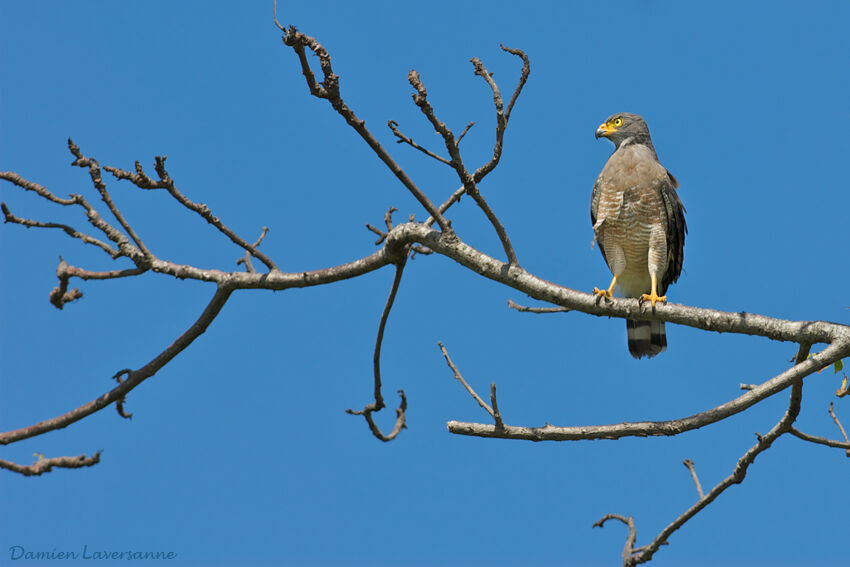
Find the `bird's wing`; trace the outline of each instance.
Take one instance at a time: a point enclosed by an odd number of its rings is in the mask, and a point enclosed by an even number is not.
[[[676,191],[678,183],[674,176],[665,170],[665,175],[658,179],[657,186],[664,203],[666,215],[667,265],[667,269],[661,283],[659,293],[663,295],[669,285],[677,281],[681,273],[683,262],[683,252],[685,237],[687,233],[687,227],[685,219],[685,209]]]
[[[594,242],[598,242],[600,251],[607,265],[607,257],[601,240],[598,240],[597,213],[599,201],[601,197],[602,190],[603,176],[601,172],[593,186],[591,201],[591,205],[590,212],[592,225],[594,229]]]

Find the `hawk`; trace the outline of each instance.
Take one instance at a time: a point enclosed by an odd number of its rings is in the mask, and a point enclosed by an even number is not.
[[[659,162],[646,122],[641,116],[629,113],[618,113],[611,116],[596,129],[596,138],[606,137],[617,146],[594,184],[591,201],[591,218],[596,242],[613,276],[610,286],[605,291],[594,287],[594,294],[610,299],[617,288],[623,296],[651,301],[653,308],[658,301],[666,301],[666,289],[679,278],[682,269],[684,240],[687,232],[684,207],[676,191],[679,182]],[[628,347],[633,358],[656,356],[667,347],[665,324],[659,321],[637,321],[627,319]]]

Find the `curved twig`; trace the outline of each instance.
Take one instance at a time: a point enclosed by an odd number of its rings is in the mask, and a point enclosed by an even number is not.
[[[366,405],[363,410],[357,410],[347,409],[346,412],[352,415],[362,415],[366,420],[374,436],[383,442],[392,441],[406,426],[405,422],[406,398],[403,390],[398,390],[401,400],[400,406],[396,411],[396,421],[392,431],[388,434],[383,434],[374,421],[372,414],[383,409],[386,405],[382,395],[382,383],[380,365],[381,350],[385,328],[391,310],[400,284],[405,264],[406,252],[397,263],[393,282],[380,321],[373,354],[374,394],[374,402]]]
[[[591,526],[594,528],[598,527],[602,529],[607,521],[614,519],[619,521],[626,525],[628,529],[628,533],[625,545],[622,553],[623,563],[625,566],[627,564],[634,551],[634,544],[636,540],[636,531],[633,517],[630,516],[626,517],[616,514],[607,514]]]

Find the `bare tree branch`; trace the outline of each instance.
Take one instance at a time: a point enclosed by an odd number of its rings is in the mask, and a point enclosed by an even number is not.
[[[632,567],[649,561],[660,546],[667,543],[670,536],[690,519],[703,509],[733,484],[740,484],[745,478],[748,468],[759,454],[767,449],[782,435],[791,431],[793,423],[799,414],[802,400],[803,381],[799,379],[792,384],[788,408],[778,423],[765,436],[758,436],[758,443],[749,450],[738,462],[732,474],[721,481],[706,495],[704,495],[690,460],[684,462],[691,472],[700,494],[700,499],[659,533],[650,544],[634,549],[635,534],[632,523],[626,545],[626,549],[632,549],[631,553],[623,553],[623,567]],[[800,345],[795,361],[798,366],[808,358],[810,345],[806,343]]]
[[[147,258],[153,257],[150,252],[116,206],[109,193],[104,182],[102,181],[101,170],[99,164],[95,159],[85,157],[77,145],[69,138],[68,143],[69,150],[77,158],[71,165],[88,169],[93,185],[100,194],[102,199],[109,209],[112,214],[142,253]]]
[[[751,448],[738,462],[733,472],[719,483],[707,494],[661,531],[651,543],[629,557],[623,559],[623,567],[629,567],[643,563],[648,562],[661,545],[667,542],[671,535],[695,515],[713,501],[728,488],[734,484],[740,484],[745,478],[748,468],[755,460],[758,455],[768,449],[777,438],[790,431],[792,425],[799,413],[802,396],[802,381],[798,381],[793,384],[788,409],[778,423]]]
[[[87,219],[90,224],[102,232],[113,242],[117,245],[118,253],[110,247],[98,246],[114,259],[121,256],[126,256],[132,259],[137,265],[145,260],[141,251],[129,242],[128,238],[117,229],[104,220],[96,209],[84,198],[78,194],[72,194],[67,200],[58,197],[41,185],[27,180],[13,172],[0,172],[0,179],[4,179],[27,191],[32,191],[51,202],[65,206],[79,206],[85,210]],[[35,227],[35,224],[17,223]],[[38,221],[26,221],[33,223]]]
[[[398,140],[454,168],[462,185],[437,208],[392,158],[340,96],[340,79],[333,71],[329,53],[317,40],[277,21],[275,1],[274,24],[284,33],[283,40],[296,54],[311,95],[325,99],[363,139],[431,216],[423,223],[409,222],[393,226],[391,207],[384,216],[386,231],[366,225],[377,237],[378,251],[343,265],[292,273],[281,272],[272,260],[258,249],[268,232],[267,226],[253,245],[227,227],[205,204],[192,202],[178,190],[165,168],[166,156],[155,157],[156,180],[146,174],[137,160],[134,172],[108,166],[102,167],[119,180],[126,180],[142,190],[164,189],[183,206],[199,215],[246,252],[236,265],[244,264],[245,271],[227,271],[179,264],[156,257],[146,246],[114,202],[102,178],[99,162],[87,156],[69,139],[69,148],[76,158],[72,165],[88,169],[93,186],[118,224],[112,226],[79,194],[63,198],[13,172],[0,172],[0,177],[57,205],[82,208],[90,225],[105,234],[111,245],[68,225],[17,217],[2,205],[5,222],[33,228],[59,228],[69,237],[97,247],[114,259],[127,256],[136,267],[104,271],[92,271],[68,265],[62,258],[56,272],[60,282],[49,297],[58,308],[83,296],[79,289],[69,289],[70,279],[105,280],[136,276],[150,271],[171,277],[216,283],[216,292],[198,319],[175,341],[138,370],[124,369],[115,373],[116,386],[98,398],[64,414],[30,426],[0,434],[0,444],[8,444],[65,427],[113,403],[121,417],[132,417],[124,408],[128,393],[179,354],[207,329],[234,291],[245,289],[277,290],[323,285],[360,276],[391,264],[395,266],[395,275],[379,323],[373,355],[374,401],[360,410],[346,412],[363,416],[375,438],[390,442],[406,427],[407,400],[402,389],[393,429],[385,435],[375,423],[373,414],[387,406],[382,394],[381,351],[388,318],[399,289],[406,260],[416,253],[438,253],[483,276],[552,306],[527,308],[510,301],[508,306],[521,312],[544,313],[575,311],[598,316],[671,322],[709,331],[754,335],[801,345],[793,367],[757,385],[741,384],[746,393],[714,408],[678,419],[593,426],[556,427],[547,423],[542,427],[505,426],[497,404],[495,382],[491,382],[489,406],[466,382],[441,343],[437,343],[453,375],[494,421],[494,425],[451,421],[447,425],[452,433],[486,437],[559,441],[678,434],[726,419],[790,387],[789,407],[777,424],[740,458],[733,472],[705,494],[690,458],[685,461],[701,498],[667,526],[647,545],[635,547],[637,536],[633,516],[606,515],[593,526],[601,527],[609,520],[615,519],[629,527],[622,559],[625,567],[647,562],[672,534],[732,485],[742,482],[755,458],[785,432],[814,443],[845,449],[850,457],[850,441],[831,404],[829,412],[846,441],[836,441],[803,433],[793,427],[801,408],[803,379],[850,354],[850,326],[821,321],[788,321],[747,313],[731,313],[672,304],[649,307],[631,298],[599,302],[595,295],[559,286],[522,269],[504,226],[479,191],[478,183],[499,164],[504,145],[504,135],[512,110],[530,74],[529,59],[523,51],[500,46],[523,60],[522,72],[509,103],[505,105],[498,85],[482,62],[473,57],[474,73],[484,79],[491,91],[497,118],[492,157],[471,174],[463,162],[458,145],[474,123],[470,122],[458,137],[437,117],[418,72],[412,70],[407,78],[415,91],[413,100],[443,140],[451,160],[426,149],[401,132],[394,120],[387,123]],[[444,213],[466,192],[486,215],[499,238],[508,261],[504,263],[465,244],[454,232]],[[97,464],[101,453],[91,456],[43,458],[28,466],[0,460],[0,467],[26,475],[41,474],[55,467],[75,468]],[[323,80],[318,82],[307,56],[308,48],[318,59]],[[253,267],[252,256],[265,264],[269,272],[260,274]],[[826,343],[822,351],[808,358],[811,344]],[[436,221],[441,231],[430,228]]]
[[[850,343],[841,342],[829,346],[825,350],[756,387],[736,399],[706,411],[674,420],[647,422],[629,422],[612,425],[565,427],[558,427],[548,424],[542,427],[506,426],[497,430],[493,425],[452,421],[447,424],[449,431],[456,434],[495,438],[524,439],[534,441],[564,441],[588,439],[615,439],[634,436],[670,436],[709,425],[745,410],[755,404],[785,389],[797,381],[847,355],[850,351]]]
[[[473,198],[485,214],[495,229],[505,251],[509,264],[519,266],[512,244],[501,222],[479,192],[474,176],[469,174],[460,155],[459,147],[451,130],[436,117],[434,109],[427,100],[427,91],[417,71],[411,70],[408,75],[409,82],[417,92],[413,96],[414,101],[435,129],[443,138],[447,149],[452,159],[450,163],[454,168],[464,187],[465,192]],[[498,110],[500,120],[504,120],[500,106]],[[499,148],[498,153],[501,154],[501,141],[497,140]],[[495,159],[496,164],[499,159]]]
[[[2,459],[0,459],[0,468],[8,470],[27,476],[37,476],[49,472],[54,468],[76,468],[89,467],[97,464],[100,460],[100,450],[90,457],[83,455],[72,457],[67,456],[61,457],[46,458],[40,457],[31,465],[22,465]]]
[[[449,223],[437,210],[431,202],[387,152],[365,126],[365,122],[357,117],[353,110],[348,107],[341,97],[339,87],[339,77],[332,71],[330,54],[314,38],[299,32],[292,26],[285,31],[283,38],[284,44],[292,48],[298,55],[306,81],[312,95],[329,100],[333,107],[364,140],[402,183],[414,196],[431,216],[435,218],[442,232],[449,236],[454,234]],[[324,78],[322,85],[317,83],[307,60],[305,47],[310,49],[319,59]]]
[[[37,221],[18,217],[12,214],[5,203],[0,203],[0,208],[4,215],[4,222],[9,223],[19,224],[26,227],[45,228],[58,228],[62,230],[70,237],[79,239],[85,243],[99,247],[114,259],[120,256],[120,252],[111,247],[107,244],[75,229],[68,225],[59,223]]]
[[[126,370],[127,378],[116,387],[97,398],[62,415],[19,429],[0,434],[0,445],[5,445],[65,427],[98,411],[117,401],[123,400],[128,393],[145,380],[155,374],[166,364],[186,348],[205,331],[218,314],[234,289],[224,285],[219,287],[211,300],[200,316],[181,336],[144,366],[136,370]]]
[[[233,243],[242,248],[265,264],[271,272],[278,269],[273,261],[257,249],[262,239],[261,237],[255,245],[249,243],[224,224],[219,218],[214,215],[206,204],[193,202],[184,196],[178,189],[165,168],[165,162],[168,156],[155,156],[155,167],[160,180],[155,181],[145,174],[139,162],[135,163],[136,173],[132,173],[116,167],[107,166],[103,167],[117,179],[129,181],[141,189],[149,190],[156,189],[164,189],[176,200],[186,208],[196,213],[230,239]]]

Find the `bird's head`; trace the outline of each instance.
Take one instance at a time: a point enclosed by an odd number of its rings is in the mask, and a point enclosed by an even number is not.
[[[640,115],[629,113],[616,113],[607,118],[596,130],[596,138],[605,137],[609,139],[619,148],[622,142],[630,138],[633,143],[639,143],[651,146],[650,136],[648,127],[644,119]]]

